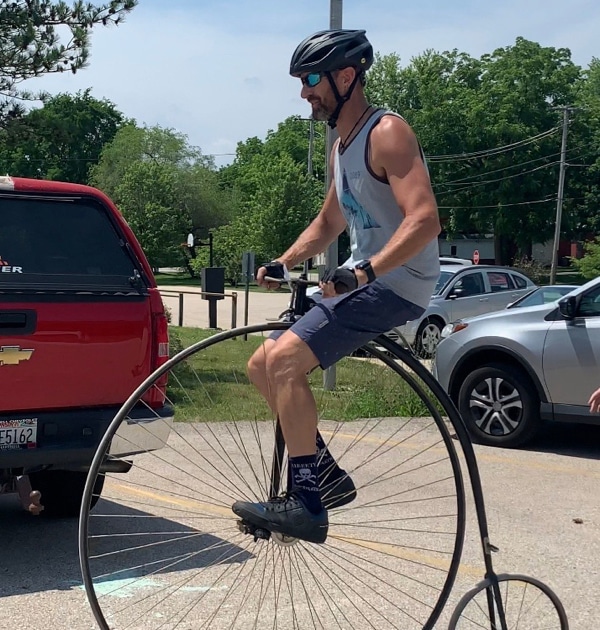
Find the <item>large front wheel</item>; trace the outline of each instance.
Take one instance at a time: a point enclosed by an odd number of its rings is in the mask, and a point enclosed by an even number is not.
[[[247,532],[230,508],[236,500],[264,500],[287,489],[287,458],[276,419],[246,377],[246,361],[272,331],[285,327],[281,322],[225,332],[199,341],[180,353],[148,379],[129,399],[111,424],[94,459],[88,479],[80,523],[79,544],[84,585],[95,617],[102,630],[144,629],[361,628],[432,630],[446,601],[458,569],[465,528],[465,498],[458,457],[445,422],[443,404],[413,370],[406,370],[399,357],[374,345],[366,347],[360,358],[349,357],[336,364],[336,389],[323,388],[323,374],[317,369],[309,377],[319,412],[319,430],[341,469],[350,475],[358,492],[354,501],[330,510],[327,542],[319,545],[267,532]],[[168,375],[167,401],[176,409],[173,424],[145,401],[157,401]],[[103,495],[93,513],[89,509],[95,478],[107,469]],[[136,425],[130,413],[142,405],[155,420]],[[156,437],[171,429],[167,445],[157,449]],[[114,445],[131,454],[120,458],[106,455]],[[109,472],[128,468],[118,460],[134,463],[128,473]]]

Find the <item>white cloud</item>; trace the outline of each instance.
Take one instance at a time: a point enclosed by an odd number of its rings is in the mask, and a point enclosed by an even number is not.
[[[209,154],[233,153],[237,143],[253,136],[264,137],[267,131],[291,114],[309,115],[309,107],[299,98],[300,84],[288,76],[289,58],[295,46],[304,36],[329,24],[329,0],[297,0],[293,3],[262,0],[220,2],[183,0],[156,3],[146,0],[139,5],[119,28],[95,29],[90,67],[76,75],[57,75],[30,82],[29,88],[44,88],[52,92],[71,92],[91,86],[94,97],[111,99],[124,114],[146,124],[170,126],[188,135],[190,141]],[[597,26],[600,22],[600,4],[593,0],[570,0],[569,4],[555,0],[506,0],[498,4],[461,0],[438,0],[407,6],[394,0],[347,0],[344,7],[344,27],[366,29],[375,49],[383,53],[397,52],[404,61],[428,48],[443,50],[457,48],[476,56],[510,44],[520,35],[546,45],[571,48],[575,62],[586,66],[597,49]],[[231,160],[227,156],[216,159],[218,164]]]

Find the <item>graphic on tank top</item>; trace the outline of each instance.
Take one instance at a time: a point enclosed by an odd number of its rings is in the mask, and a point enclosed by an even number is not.
[[[351,217],[353,222],[360,228],[365,230],[380,227],[377,223],[362,206],[357,200],[350,189],[345,169],[343,170],[343,187],[341,199],[342,206]]]

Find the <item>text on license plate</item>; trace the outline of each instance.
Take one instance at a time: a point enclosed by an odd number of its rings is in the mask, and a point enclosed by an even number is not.
[[[31,448],[35,448],[37,444],[37,418],[24,418],[13,420],[0,420],[0,449]]]

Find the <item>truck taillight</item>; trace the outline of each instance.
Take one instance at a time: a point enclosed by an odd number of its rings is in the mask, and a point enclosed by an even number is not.
[[[167,318],[159,291],[155,288],[150,288],[150,300],[152,315],[152,370],[154,371],[168,360],[169,356],[169,348],[168,323]],[[166,397],[166,389],[168,377],[167,373],[157,380],[144,397],[144,401],[152,407],[159,407],[164,404]]]

